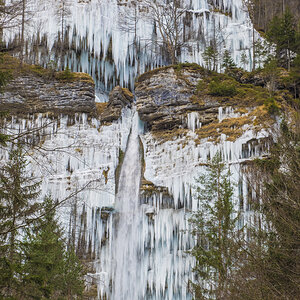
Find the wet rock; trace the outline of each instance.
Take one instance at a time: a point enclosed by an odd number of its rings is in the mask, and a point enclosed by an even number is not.
[[[133,102],[133,95],[128,89],[117,86],[110,92],[109,97],[109,101],[107,106],[100,116],[101,121],[106,122],[111,122],[120,118],[122,110],[125,107],[131,107],[131,106]]]
[[[114,208],[112,207],[102,207],[101,210],[101,215],[100,213],[101,219],[106,220],[108,219],[111,214],[115,212]]]

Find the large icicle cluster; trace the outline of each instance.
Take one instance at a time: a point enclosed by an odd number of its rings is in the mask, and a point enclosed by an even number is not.
[[[64,16],[65,43],[68,49],[63,62],[75,71],[82,71],[91,74],[95,80],[97,90],[105,91],[110,90],[117,84],[132,87],[137,74],[141,74],[146,70],[165,63],[156,42],[162,39],[158,29],[154,27],[153,19],[145,12],[150,11],[142,1],[102,0],[79,1],[75,0],[64,1],[69,13]],[[184,0],[181,6],[187,10],[182,17],[186,19],[182,24],[186,42],[179,59],[183,62],[195,62],[203,65],[202,53],[212,39],[216,38],[221,52],[226,48],[230,50],[237,64],[240,64],[241,54],[245,52],[251,65],[251,24],[248,14],[245,10],[241,0]],[[27,51],[32,62],[46,63],[49,59],[60,62],[61,14],[59,8],[62,1],[50,1],[30,0],[27,5],[29,10],[34,13],[30,25],[26,25],[26,36],[33,46]],[[12,30],[5,30],[4,37],[7,43],[12,43],[19,36],[19,27]],[[41,45],[47,46],[48,51],[41,51]],[[39,58],[35,52],[39,53]]]

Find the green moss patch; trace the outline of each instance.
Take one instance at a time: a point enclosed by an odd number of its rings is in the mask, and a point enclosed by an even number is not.
[[[47,80],[55,79],[64,82],[77,82],[79,81],[94,84],[94,82],[91,76],[85,73],[72,72],[68,69],[58,72],[53,69],[53,67],[45,68],[38,65],[31,65],[23,63],[21,66],[19,59],[13,57],[8,54],[4,54],[2,61],[0,61],[0,71],[6,71],[10,73],[12,78],[20,76],[26,74],[32,74]]]

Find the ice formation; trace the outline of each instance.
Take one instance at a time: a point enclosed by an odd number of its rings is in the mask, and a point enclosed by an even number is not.
[[[43,179],[42,188],[44,194],[50,192],[54,199],[63,199],[87,185],[85,189],[64,203],[60,213],[65,229],[74,228],[76,241],[86,259],[91,261],[93,271],[86,277],[89,284],[98,286],[98,298],[117,300],[161,299],[178,300],[192,299],[188,286],[193,259],[187,254],[194,241],[186,231],[190,212],[197,209],[197,201],[192,197],[196,178],[204,169],[203,164],[219,150],[230,166],[233,180],[237,186],[235,197],[237,207],[250,214],[250,199],[249,188],[241,170],[241,164],[246,160],[263,155],[268,147],[263,144],[268,132],[262,131],[255,133],[250,127],[235,142],[227,141],[225,135],[217,145],[205,139],[195,143],[195,130],[201,127],[198,112],[192,112],[187,115],[188,135],[164,142],[158,141],[150,132],[144,133],[137,129],[137,119],[134,109],[124,109],[120,120],[104,127],[97,119],[90,119],[84,114],[78,114],[73,117],[62,115],[56,118],[45,115],[23,119],[13,118],[5,122],[9,131],[20,132],[45,124],[42,134],[28,139],[40,146],[38,151],[27,154],[32,164],[30,172]],[[120,23],[125,22],[121,16],[130,12],[122,0],[92,0],[88,1],[68,0],[70,12],[66,18],[67,41],[70,49],[64,56],[64,64],[70,66],[73,70],[87,72],[93,76],[98,91],[97,102],[106,101],[105,93],[118,83],[122,86],[133,87],[136,76],[148,69],[164,64],[163,58],[153,47],[149,47],[149,41],[153,41],[153,22],[144,16],[143,11],[138,10],[136,32],[120,29]],[[247,52],[251,65],[251,44],[252,26],[247,12],[243,9],[241,0],[184,0],[187,9],[186,17],[189,21],[185,31],[186,35],[196,32],[197,36],[191,39],[181,53],[180,61],[203,64],[202,52],[213,37],[214,28],[220,28],[218,39],[223,40],[222,47],[230,49],[237,65],[243,52]],[[57,1],[31,0],[29,9],[36,12],[30,25],[26,29],[27,38],[32,41],[39,35],[40,42],[46,43],[49,52],[38,49],[40,63],[46,64],[49,58],[59,61],[56,50],[61,23],[57,19]],[[141,150],[138,134],[144,149],[145,179],[159,186],[167,188],[172,205],[163,206],[163,194],[155,193],[152,202],[140,204],[138,194],[141,171]],[[219,107],[219,121],[237,116],[232,109]],[[7,44],[12,43],[20,31],[16,29],[3,33]],[[7,159],[7,153],[2,149],[0,153],[2,159]],[[33,55],[28,48],[30,59],[35,62]],[[250,220],[246,213],[244,221]],[[133,45],[138,44],[138,51]]]
[[[62,63],[77,71],[89,73],[94,78],[99,97],[105,102],[105,92],[112,89],[116,84],[133,88],[135,77],[147,70],[166,63],[157,47],[161,38],[159,30],[155,29],[153,20],[146,14],[147,8],[143,1],[101,0],[80,1],[75,0],[64,1],[67,9],[64,18],[64,37],[68,50],[64,56]],[[185,21],[182,29],[184,33],[186,41],[179,58],[180,62],[195,62],[203,65],[202,53],[212,39],[216,38],[221,52],[226,48],[230,50],[235,61],[239,66],[242,53],[247,54],[250,68],[252,59],[251,54],[252,26],[249,16],[244,7],[241,0],[183,0],[181,6],[187,10],[184,15]],[[29,61],[45,64],[51,59],[60,64],[59,40],[61,36],[61,13],[59,7],[62,1],[51,1],[29,0],[27,10],[35,13],[26,27],[26,36],[33,46],[26,49]],[[19,28],[4,31],[4,38],[7,44],[17,40],[20,32]],[[43,50],[43,44],[48,50]]]
[[[188,286],[194,259],[187,254],[193,245],[193,239],[187,232],[190,213],[198,208],[198,204],[193,195],[193,189],[198,175],[204,172],[204,165],[217,151],[221,151],[224,160],[228,162],[236,188],[234,200],[237,206],[244,214],[243,223],[251,221],[250,201],[254,195],[249,187],[242,171],[242,163],[247,160],[264,155],[268,149],[268,144],[264,142],[267,135],[266,130],[256,133],[249,128],[240,138],[233,142],[229,141],[223,135],[218,145],[204,139],[199,143],[195,143],[195,134],[193,125],[186,136],[163,142],[156,139],[150,132],[144,133],[134,109],[124,109],[120,120],[107,126],[101,125],[98,120],[89,118],[84,114],[78,114],[73,117],[63,115],[57,118],[44,115],[22,119],[14,118],[6,121],[6,127],[9,132],[20,132],[42,126],[45,128],[33,140],[29,136],[27,141],[39,146],[36,151],[27,154],[32,163],[29,171],[36,176],[43,178],[42,188],[43,194],[51,193],[54,199],[62,200],[88,184],[87,188],[65,202],[60,210],[61,220],[68,235],[73,229],[77,245],[85,258],[91,262],[93,270],[87,277],[89,284],[98,286],[98,299],[164,299],[192,299]],[[144,178],[158,186],[166,187],[170,194],[172,205],[166,206],[163,202],[163,195],[153,195],[156,199],[151,203],[140,203],[139,193],[142,154],[145,166]],[[220,109],[220,119],[232,116],[232,109]],[[121,164],[121,153],[125,153],[118,179],[116,170]],[[7,159],[7,152],[1,149],[1,159]],[[145,152],[141,153],[140,138]],[[192,123],[196,124],[198,119],[194,118]],[[116,195],[116,185],[118,181],[118,192]]]

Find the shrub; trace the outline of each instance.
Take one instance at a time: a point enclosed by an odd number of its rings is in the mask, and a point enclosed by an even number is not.
[[[274,97],[271,97],[267,98],[264,102],[264,104],[270,114],[275,114],[279,112],[280,106],[277,101],[276,101]]]
[[[231,81],[212,81],[209,85],[209,91],[211,95],[218,96],[226,96],[230,97],[235,95],[237,94],[237,90],[235,84]]]

